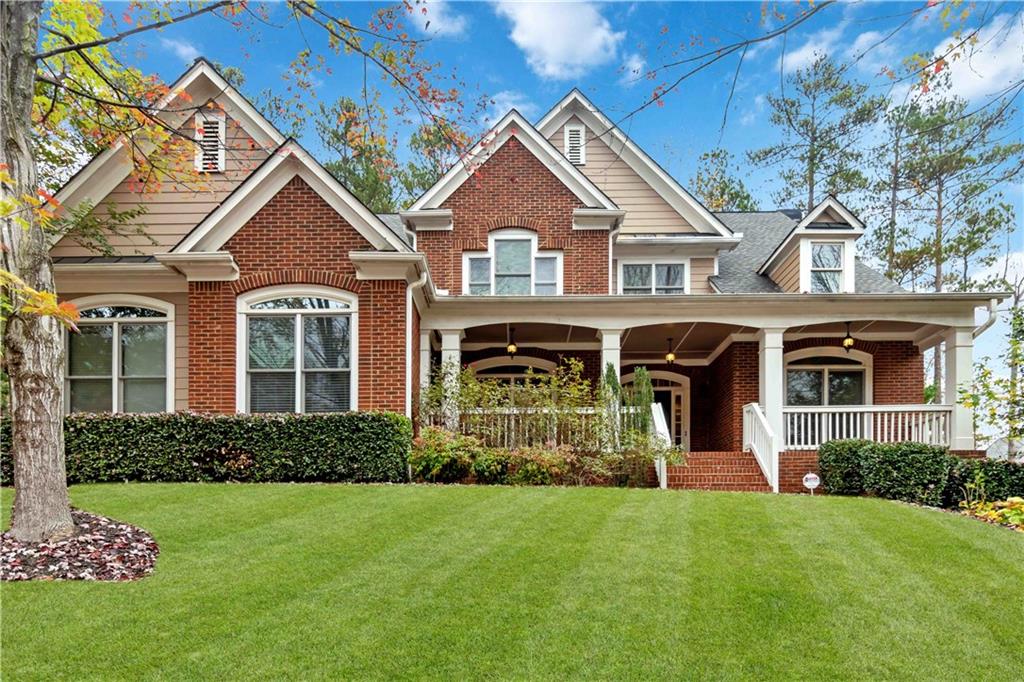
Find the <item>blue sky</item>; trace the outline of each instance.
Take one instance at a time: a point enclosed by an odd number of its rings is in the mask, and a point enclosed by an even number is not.
[[[592,3],[430,2],[418,5],[410,22],[410,34],[431,39],[426,53],[446,71],[457,70],[470,93],[485,93],[496,101],[494,116],[499,117],[512,105],[534,121],[576,85],[615,121],[642,102],[663,79],[649,81],[642,75],[662,62],[767,32],[780,21],[761,22],[761,2],[636,2]],[[780,77],[825,51],[846,62],[908,19],[909,13],[924,6],[924,2],[845,2],[827,8],[793,31],[786,39],[786,60],[781,60],[781,39],[752,50],[742,65],[724,131],[721,126],[737,60],[731,56],[690,79],[660,107],[652,107],[623,125],[629,135],[680,181],[687,185],[701,153],[719,144],[735,154],[747,184],[763,208],[774,207],[770,195],[777,182],[775,170],[746,168],[743,153],[779,139],[768,120],[764,95],[779,91]],[[284,93],[287,84],[280,78],[304,41],[295,28],[269,28],[254,24],[251,31],[237,32],[215,17],[205,17],[134,39],[124,46],[130,62],[171,82],[197,55],[245,70],[248,93],[270,88]],[[1019,4],[977,4],[967,25],[988,19],[972,56],[950,65],[957,93],[979,104],[1021,75],[1024,34]],[[881,95],[893,86],[880,71],[916,51],[932,52],[948,44],[949,29],[943,29],[936,8],[918,15],[893,39],[865,54],[851,72]],[[325,101],[357,93],[362,77],[361,63],[330,56],[331,75],[320,75],[315,95]],[[1002,188],[1005,196],[1017,206],[1018,226],[1012,240],[1024,267],[1024,190],[1019,183]],[[362,25],[379,4],[349,2],[332,5],[331,11]],[[978,354],[998,353],[999,330],[987,333]],[[322,36],[309,27],[304,35],[315,50],[324,51]],[[799,5],[788,1],[777,5],[791,19]],[[303,141],[314,153],[319,148],[314,136],[307,134]]]

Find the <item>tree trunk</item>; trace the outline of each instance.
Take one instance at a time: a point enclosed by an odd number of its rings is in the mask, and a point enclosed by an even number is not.
[[[62,330],[58,320],[49,317],[13,312],[3,329],[3,354],[11,389],[12,440],[10,447],[13,462],[15,491],[11,533],[19,540],[33,542],[69,537],[74,528],[70,513],[63,445],[63,410],[64,352]],[[3,199],[19,200],[23,195],[36,196],[37,180],[31,141],[31,110],[34,88],[35,64],[33,57],[42,2],[0,2],[0,164],[5,164],[14,181],[14,187],[2,186]],[[41,291],[55,290],[47,236],[31,212],[23,212],[28,228],[9,219],[2,220],[2,268],[20,277],[28,286]]]

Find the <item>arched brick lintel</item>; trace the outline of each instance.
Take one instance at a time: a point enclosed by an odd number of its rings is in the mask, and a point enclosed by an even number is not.
[[[359,294],[362,289],[362,283],[353,276],[328,271],[304,269],[281,269],[283,270],[265,271],[245,276],[235,281],[230,283],[232,292],[236,295],[250,291],[271,286],[302,284],[326,286]]]
[[[486,222],[487,231],[490,232],[501,229],[514,228],[526,229],[531,231],[538,232],[542,230],[543,226],[540,221],[536,219],[513,215],[504,215],[491,218]]]

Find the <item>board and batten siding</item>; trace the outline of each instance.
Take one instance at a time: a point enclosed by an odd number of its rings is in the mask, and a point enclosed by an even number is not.
[[[799,249],[793,249],[789,256],[780,262],[769,274],[770,278],[775,281],[784,292],[795,293],[799,293],[800,283],[799,260]]]
[[[625,234],[670,233],[689,233],[697,231],[677,212],[634,170],[600,138],[588,129],[586,133],[586,163],[578,167],[587,177],[622,209],[627,211],[620,231]],[[564,155],[564,125],[548,139]],[[567,121],[565,125],[584,125],[575,115]]]
[[[169,251],[209,213],[221,203],[268,155],[267,151],[259,147],[234,119],[228,117],[225,122],[227,145],[225,156],[225,172],[208,175],[210,181],[201,187],[168,182],[145,193],[138,192],[130,179],[123,180],[92,212],[101,216],[106,215],[106,205],[111,204],[116,210],[123,211],[144,205],[147,211],[131,222],[145,226],[145,235],[111,235],[109,240],[117,255],[149,255]],[[51,256],[94,256],[98,254],[80,245],[71,238],[63,237],[51,250]],[[193,126],[191,119],[181,130],[189,133]]]

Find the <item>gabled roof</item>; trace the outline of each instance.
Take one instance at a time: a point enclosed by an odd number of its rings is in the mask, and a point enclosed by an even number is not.
[[[178,126],[190,115],[192,109],[209,100],[215,101],[259,144],[269,150],[281,146],[286,138],[254,107],[205,59],[200,58],[170,86],[169,91],[155,106],[155,110],[166,111],[169,125]],[[63,205],[72,207],[84,200],[100,201],[131,173],[134,164],[121,141],[98,154],[74,175],[57,193],[56,198]],[[188,93],[194,101],[187,112],[167,108],[183,92]]]
[[[512,109],[470,150],[465,160],[457,163],[410,207],[410,211],[439,208],[448,197],[472,175],[473,171],[489,158],[509,140],[514,137],[536,157],[544,163],[553,174],[589,208],[618,209],[613,201],[577,168],[573,165],[530,123],[517,110]]]
[[[760,274],[766,274],[778,258],[783,255],[801,234],[844,236],[850,236],[857,238],[864,233],[865,225],[854,214],[833,196],[829,195],[817,205],[801,220],[795,224],[786,236],[776,247],[756,271]],[[838,221],[832,217],[839,217]]]
[[[571,117],[576,116],[598,135],[606,135],[605,141],[621,158],[634,171],[677,212],[700,232],[732,237],[729,227],[703,205],[637,145],[606,116],[579,90],[574,88],[541,119],[536,127],[545,138],[549,137]]]
[[[294,177],[299,176],[355,229],[377,249],[388,251],[410,251],[409,246],[379,217],[350,192],[294,140],[289,139],[276,150],[258,167],[215,209],[174,247],[171,253],[216,252]]]

